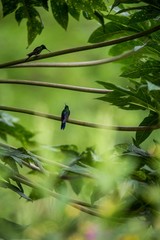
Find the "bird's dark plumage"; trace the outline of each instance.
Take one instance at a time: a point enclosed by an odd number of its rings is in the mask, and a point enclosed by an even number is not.
[[[42,44],[42,45],[37,47],[31,52],[27,54],[28,58],[26,59],[27,61],[30,57],[39,55],[41,52],[41,51],[45,49],[49,51],[46,47],[46,46]]]
[[[69,117],[70,113],[70,112],[69,108],[66,104],[65,107],[62,112],[61,115],[61,129],[64,130],[66,125],[66,123]]]

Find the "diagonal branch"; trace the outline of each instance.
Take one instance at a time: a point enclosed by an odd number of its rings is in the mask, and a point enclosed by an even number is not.
[[[7,79],[0,79],[0,84],[13,84],[22,85],[37,86],[42,87],[55,88],[69,90],[81,92],[91,93],[106,94],[110,92],[112,92],[112,90],[102,89],[92,88],[76,86],[71,85],[61,84],[45,82],[33,81],[25,80]]]
[[[78,120],[69,119],[68,122],[68,123],[78,125],[80,126],[93,128],[109,130],[120,131],[145,131],[143,130],[148,131],[158,129],[160,128],[160,124],[149,126],[137,126],[139,127],[132,126],[128,127],[124,126],[108,126],[106,125],[93,123],[80,121]],[[31,110],[18,108],[14,107],[12,107],[4,106],[0,105],[0,110],[15,112],[31,115],[37,116],[54,120],[59,121],[61,121],[61,117],[50,114],[48,114]]]
[[[91,205],[91,204],[81,201],[72,199],[72,198],[65,197],[65,196],[56,192],[52,191],[45,187],[39,184],[33,182],[25,178],[21,175],[14,175],[13,178],[13,180],[17,181],[27,186],[31,187],[35,189],[38,189],[45,192],[49,195],[57,199],[65,201],[69,204],[75,208],[76,208],[91,215],[97,216],[98,217],[102,217],[102,215],[97,212],[99,211],[96,211],[96,207]]]
[[[15,68],[32,67],[63,67],[61,68],[68,67],[84,67],[100,65],[109,63],[113,62],[126,58],[143,48],[146,44],[142,45],[144,46],[139,46],[139,48],[135,48],[132,50],[114,57],[110,58],[108,58],[97,60],[88,61],[80,62],[67,62],[55,63],[51,62],[39,63],[24,63],[12,66],[11,67],[11,68]]]
[[[139,38],[146,36],[150,34],[159,30],[160,30],[160,25],[158,25],[154,27],[144,31],[128,36],[119,38],[120,39],[109,40],[111,41],[106,41],[90,45],[83,46],[72,48],[62,50],[53,52],[47,54],[43,54],[29,59],[28,62],[52,57],[68,54],[78,52],[83,51],[100,48],[113,45],[120,43],[125,42]],[[22,63],[25,63],[26,59],[25,57],[25,59],[21,59],[5,63],[0,64],[0,68],[10,67],[11,66]]]

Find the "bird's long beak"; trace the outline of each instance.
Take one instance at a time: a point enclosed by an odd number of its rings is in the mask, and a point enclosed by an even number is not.
[[[47,48],[45,49],[50,52],[52,52]]]

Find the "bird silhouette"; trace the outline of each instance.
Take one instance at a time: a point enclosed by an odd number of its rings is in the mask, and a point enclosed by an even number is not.
[[[69,117],[70,113],[69,106],[67,105],[66,104],[61,114],[61,129],[64,130],[66,125],[66,123]]]
[[[27,57],[26,62],[30,57],[39,55],[41,52],[41,51],[45,49],[50,52],[46,47],[46,46],[42,44],[42,45],[37,47],[31,52],[27,54],[28,58]]]

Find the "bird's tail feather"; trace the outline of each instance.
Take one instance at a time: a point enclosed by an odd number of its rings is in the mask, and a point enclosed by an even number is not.
[[[62,130],[66,129],[65,128],[66,122],[62,122],[61,127]]]

